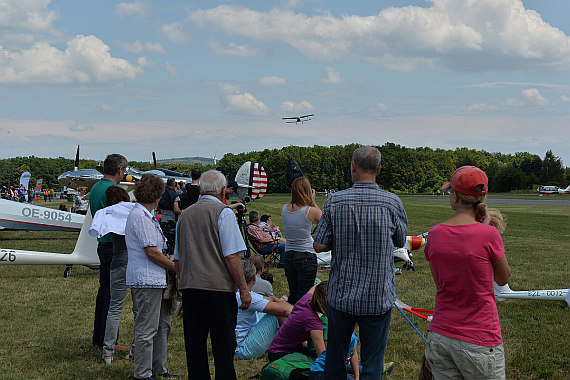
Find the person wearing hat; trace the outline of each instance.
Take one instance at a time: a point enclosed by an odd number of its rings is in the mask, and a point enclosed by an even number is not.
[[[482,170],[473,166],[464,166],[457,169],[453,174],[450,181],[441,188],[450,190],[449,199],[450,205],[455,214],[445,221],[431,228],[425,250],[425,256],[430,265],[437,289],[433,319],[430,325],[425,354],[431,366],[434,379],[462,378],[505,379],[505,358],[498,313],[494,297],[494,281],[501,285],[507,284],[510,276],[510,271],[500,233],[497,229],[483,222],[488,214],[484,201],[488,190],[488,178]]]

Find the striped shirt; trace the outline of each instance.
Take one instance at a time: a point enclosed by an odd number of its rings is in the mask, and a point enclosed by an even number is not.
[[[352,188],[331,194],[324,205],[322,217],[316,229],[314,239],[316,243],[332,246],[332,257],[327,296],[327,303],[336,310],[355,315],[380,315],[391,309],[396,298],[393,252],[394,247],[404,247],[407,231],[407,216],[401,201],[395,194],[381,190],[376,183],[356,182]]]

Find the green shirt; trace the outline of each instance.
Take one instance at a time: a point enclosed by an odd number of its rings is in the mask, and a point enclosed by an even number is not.
[[[112,186],[116,186],[115,182],[109,179],[103,178],[94,185],[93,186],[89,194],[90,208],[93,217],[98,210],[106,207],[107,198],[105,193],[108,188]],[[108,243],[112,242],[111,236],[108,234],[96,240],[101,243]]]

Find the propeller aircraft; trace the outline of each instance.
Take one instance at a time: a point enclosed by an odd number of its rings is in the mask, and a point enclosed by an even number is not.
[[[312,120],[311,118],[312,116],[313,118],[314,114],[309,114],[307,115],[291,117],[283,117],[282,120],[285,120],[286,123],[293,123],[297,124],[300,123],[302,124],[307,121]]]

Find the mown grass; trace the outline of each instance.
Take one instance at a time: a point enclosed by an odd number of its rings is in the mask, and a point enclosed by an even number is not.
[[[0,266],[0,323],[0,379],[132,379],[133,363],[117,358],[110,367],[103,364],[100,350],[91,346],[91,337],[95,298],[98,286],[98,272],[75,266],[71,278],[63,279],[63,266],[35,266]],[[509,285],[516,290],[568,288],[568,252],[570,207],[542,203],[538,205],[492,204],[508,215],[508,226],[503,237],[513,275]],[[564,302],[509,300],[497,304],[505,343],[508,379],[566,379],[569,373],[569,310]],[[398,311],[394,308],[385,360],[397,363],[390,379],[417,379],[424,348],[423,341]],[[397,279],[398,297],[407,303],[421,308],[434,308],[435,289],[429,269],[421,250],[414,253],[415,272],[404,271]],[[39,232],[6,232],[0,232],[0,247],[61,252],[72,252],[77,233]],[[409,219],[409,234],[420,234],[452,214],[448,202],[433,201],[434,197],[402,196]],[[181,318],[173,318],[169,349],[168,369],[185,377],[186,369],[182,323]],[[272,215],[274,221],[281,226],[280,207],[289,200],[289,195],[275,194],[249,204],[248,209]],[[258,373],[267,360],[263,359],[235,362],[239,379],[246,379]],[[120,340],[127,344],[132,338],[133,319],[129,295],[121,322]],[[275,295],[287,294],[287,285],[283,270],[273,268]],[[427,333],[428,323],[416,317],[408,316],[423,334]],[[317,275],[324,280],[329,275],[322,271]],[[317,199],[322,206],[324,196]]]

